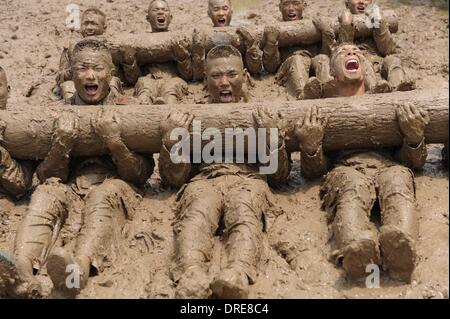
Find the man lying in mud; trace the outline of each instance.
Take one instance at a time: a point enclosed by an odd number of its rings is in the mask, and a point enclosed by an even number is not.
[[[374,93],[383,93],[395,91],[407,91],[415,89],[415,81],[408,78],[399,58],[395,55],[397,46],[390,31],[387,21],[380,16],[379,22],[375,19],[376,24],[373,29],[372,38],[355,38],[355,27],[353,24],[353,17],[357,15],[374,15],[370,11],[372,0],[345,0],[346,9],[339,18],[340,24],[338,39],[339,43],[354,43],[364,52],[365,76],[366,87],[367,91]]]
[[[71,61],[73,48],[78,40],[77,41],[70,43],[68,47],[64,48],[60,60],[59,70],[56,77],[57,86],[60,90],[59,95],[66,101],[73,97],[75,89],[71,71]],[[81,17],[81,28],[80,33],[82,38],[94,38],[103,35],[107,28],[106,21],[106,15],[99,9],[95,7],[90,7],[84,11]],[[117,94],[121,94],[122,90],[122,85],[120,79],[117,77],[112,77],[110,85],[112,90],[115,90]]]
[[[163,64],[139,65],[136,56],[136,50],[131,47],[122,48],[122,55],[123,61],[122,66],[126,82],[130,85],[135,85],[135,94],[138,98],[141,104],[178,104],[188,92],[187,81],[193,80],[193,72],[192,59],[186,39],[178,39],[173,45],[171,49],[174,54],[176,61]],[[152,0],[149,6],[147,16],[147,20],[150,24],[153,32],[163,33],[168,31],[172,19],[172,15],[167,1],[163,0]]]
[[[425,163],[427,155],[424,133],[429,120],[428,114],[423,110],[413,105],[408,105],[397,108],[398,125],[403,136],[403,145],[396,149],[364,150],[345,151],[334,153],[325,153],[322,148],[322,142],[326,125],[317,109],[310,109],[308,115],[296,125],[296,134],[300,144],[302,172],[308,178],[319,177],[326,173],[329,167],[333,168],[326,177],[321,190],[324,208],[331,223],[334,241],[333,261],[342,266],[350,278],[355,279],[367,276],[366,267],[371,264],[382,265],[392,278],[409,282],[416,263],[416,243],[418,239],[418,222],[415,209],[415,194],[414,175],[411,169],[421,169]],[[345,69],[346,62],[350,59],[357,59],[359,50],[356,46],[346,44],[339,46],[335,64],[340,68],[339,72],[344,77],[337,77],[337,91],[340,96],[351,96],[365,94],[364,73],[361,67],[355,71]],[[370,222],[371,212],[378,197],[382,225],[378,234],[374,225]],[[289,260],[295,261],[295,251],[290,246],[284,249],[294,256],[289,256]],[[289,239],[277,238],[277,242],[289,242]],[[296,243],[290,243],[295,247]]]
[[[313,21],[316,27],[322,34],[322,41],[321,45],[313,45],[306,47],[296,47],[279,49],[278,42],[280,31],[274,26],[269,26],[265,28],[264,36],[261,44],[256,44],[254,39],[248,30],[242,28],[238,31],[244,39],[244,42],[247,48],[247,63],[250,73],[256,73],[260,71],[261,67],[261,57],[264,68],[267,72],[276,73],[276,79],[279,84],[285,86],[288,94],[291,98],[298,99],[303,99],[315,94],[314,92],[311,93],[305,89],[310,73],[315,73],[317,78],[324,82],[330,80],[329,69],[329,57],[326,55],[331,52],[331,48],[335,43],[334,32],[329,25],[319,18],[315,18]],[[291,21],[298,21],[303,19],[303,12],[307,5],[306,0],[280,0],[279,7],[284,22]],[[308,90],[313,90],[318,87],[308,84]],[[258,46],[262,47],[262,52],[258,52]]]
[[[2,145],[6,126],[0,118],[0,222],[6,217],[14,206],[14,201],[18,198],[22,197],[31,186],[32,177],[35,165],[26,161],[16,161]],[[0,109],[6,109],[10,88],[8,84],[6,72],[1,66],[0,69]]]
[[[42,285],[34,275],[34,269],[40,269],[47,263],[47,271],[56,289],[68,296],[75,296],[86,284],[92,269],[102,271],[105,261],[111,258],[111,251],[119,246],[121,230],[127,219],[131,219],[141,197],[135,186],[142,186],[152,173],[154,164],[151,157],[144,157],[129,150],[122,140],[119,119],[113,110],[100,109],[98,115],[92,122],[95,132],[108,150],[108,156],[92,158],[71,158],[70,154],[77,141],[78,127],[76,115],[68,112],[61,114],[57,120],[51,148],[46,159],[37,170],[37,174],[43,184],[37,187],[32,195],[28,210],[17,232],[14,248],[14,261],[15,269],[11,269],[10,273],[1,275],[15,277],[13,290],[16,295],[28,297],[41,295]],[[109,85],[114,67],[109,50],[100,42],[93,40],[83,40],[74,47],[72,59],[72,71],[76,89],[75,97],[69,102],[74,105],[98,105],[125,104],[125,98],[115,96]],[[69,222],[75,206],[80,204],[84,207],[82,211],[83,224],[72,245],[57,249],[53,249],[60,237],[63,226]],[[80,287],[66,287],[67,265],[75,265],[80,275]]]
[[[174,128],[181,127],[188,128],[194,118],[188,114],[170,117],[161,127],[164,147],[161,153],[160,175],[170,186],[183,188],[178,195],[178,207],[175,226],[175,266],[172,272],[173,279],[177,283],[176,298],[208,298],[212,294],[222,298],[248,298],[248,287],[256,281],[262,248],[261,243],[264,230],[263,217],[272,206],[270,198],[271,194],[268,184],[277,185],[287,178],[289,164],[284,144],[284,125],[279,116],[266,109],[260,109],[254,115],[259,127],[264,128],[278,127],[280,137],[278,147],[279,169],[274,174],[266,176],[259,173],[257,164],[244,164],[206,163],[198,164],[185,163],[175,164],[170,159],[170,151],[177,141],[170,141],[170,134]],[[238,50],[231,46],[217,46],[208,53],[206,64],[206,79],[211,98],[211,103],[233,103],[241,101],[245,74],[241,55]],[[213,239],[222,221],[224,226],[224,236],[226,243],[227,265],[214,280],[208,272],[208,264],[212,259]]]

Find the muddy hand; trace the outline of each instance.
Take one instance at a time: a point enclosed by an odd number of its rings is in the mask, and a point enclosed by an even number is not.
[[[161,122],[160,127],[160,131],[162,138],[162,143],[167,149],[171,149],[174,144],[178,143],[178,140],[171,140],[171,134],[173,130],[178,129],[184,129],[188,130],[194,118],[194,116],[187,112],[182,113],[178,111],[174,111],[167,116],[166,120]]]
[[[347,26],[352,24],[353,22],[353,17],[352,13],[348,10],[347,9],[343,11],[341,15],[339,15],[338,20],[341,25],[345,25]]]
[[[423,141],[426,127],[429,123],[430,119],[429,118],[428,112],[419,107],[409,103],[406,105],[399,105],[396,110],[397,118],[401,132],[404,137],[406,142],[411,145],[418,145]]]
[[[295,135],[300,145],[300,149],[310,155],[312,155],[316,153],[322,145],[326,126],[328,121],[322,114],[317,105],[309,108],[305,116],[296,124],[295,129]]]
[[[257,128],[262,128],[266,129],[266,142],[268,146],[270,142],[271,144],[271,139],[272,135],[270,132],[272,128],[278,129],[278,134],[276,137],[278,141],[277,145],[279,146],[283,144],[286,134],[287,123],[283,116],[280,112],[276,112],[266,107],[258,107],[256,111],[254,111],[252,115],[257,126]]]
[[[78,136],[79,132],[79,121],[77,116],[72,113],[65,112],[61,114],[55,122],[54,127],[53,144],[57,143],[63,146],[67,149],[71,150]]]
[[[121,51],[123,63],[127,64],[128,65],[133,65],[136,61],[136,56],[137,52],[135,48],[130,46],[125,46]]]
[[[184,61],[188,58],[190,57],[189,49],[189,45],[188,41],[186,37],[183,37],[183,38],[179,40],[174,42],[172,49],[174,54],[177,61]]]
[[[121,135],[120,122],[116,115],[115,111],[105,109],[101,109],[98,113],[96,118],[92,124],[93,124],[96,134],[106,143],[121,140]]]
[[[205,39],[206,37],[203,31],[196,29],[194,29],[193,34],[193,45],[192,49],[193,55],[201,56],[203,55],[204,57],[205,53]]]
[[[272,26],[266,26],[264,32],[264,43],[267,44],[272,44],[272,45],[277,43],[280,35],[280,31],[276,27]]]
[[[319,31],[324,32],[330,29],[331,27],[320,17],[314,17],[312,20],[312,21],[314,25]]]

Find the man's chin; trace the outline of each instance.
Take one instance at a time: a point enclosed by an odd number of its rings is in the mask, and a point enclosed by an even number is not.
[[[98,96],[93,96],[85,94],[86,95],[80,95],[80,97],[85,103],[92,104],[99,104],[103,99],[102,97]]]

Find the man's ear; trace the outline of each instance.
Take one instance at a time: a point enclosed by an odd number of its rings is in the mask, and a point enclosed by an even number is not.
[[[150,14],[151,13],[147,12],[146,19],[149,23],[150,21]]]
[[[168,26],[169,26],[173,18],[173,14],[171,13],[170,12],[168,19]]]

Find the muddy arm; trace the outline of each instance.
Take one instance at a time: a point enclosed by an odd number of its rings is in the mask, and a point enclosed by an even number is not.
[[[30,162],[19,162],[13,159],[10,155],[4,148],[0,146],[0,184],[2,188],[15,197],[20,197],[30,188],[32,181],[32,177],[35,166]]]
[[[61,55],[59,67],[56,80],[58,85],[59,85],[64,82],[67,81],[71,80],[70,67],[69,50],[68,48],[65,48],[62,53]]]
[[[276,187],[286,182],[289,176],[291,169],[291,165],[290,156],[286,149],[284,141],[282,145],[277,149],[278,157],[278,168],[276,173],[267,176],[269,185],[272,187]]]
[[[383,57],[394,53],[396,49],[396,44],[389,29],[389,27],[385,19],[380,20],[380,27],[378,28],[374,28],[373,34],[376,45],[379,52]]]
[[[191,81],[193,78],[193,71],[192,60],[190,56],[189,57],[182,61],[177,61],[177,68],[180,75],[182,79],[183,79],[186,81]]]
[[[107,142],[107,146],[110,152],[112,158],[117,168],[120,177],[125,180],[133,183],[136,185],[142,185],[146,182],[153,172],[154,164],[152,159],[146,159],[145,157],[131,151],[128,148],[121,139],[114,139]]]
[[[174,163],[170,157],[170,151],[163,145],[160,152],[159,165],[159,170],[163,185],[171,187],[178,188],[187,182],[188,182],[191,174],[192,165],[189,163],[180,163],[178,164]]]
[[[301,150],[301,170],[303,176],[309,179],[320,177],[327,173],[329,165],[329,161],[327,157],[323,151],[322,146],[315,152],[317,153],[311,155]]]
[[[410,145],[405,141],[400,149],[396,153],[396,158],[402,163],[410,168],[414,170],[422,169],[426,161],[428,155],[425,140],[424,138],[418,146]]]
[[[276,73],[278,69],[278,68],[281,64],[281,58],[277,43],[266,43],[263,50],[263,61],[264,67],[266,71],[272,73]]]
[[[73,146],[62,144],[64,143],[55,142],[52,146],[49,152],[43,161],[38,165],[36,172],[38,177],[41,182],[45,182],[49,178],[54,177],[59,178],[65,183],[68,179],[70,167],[70,153]]]

